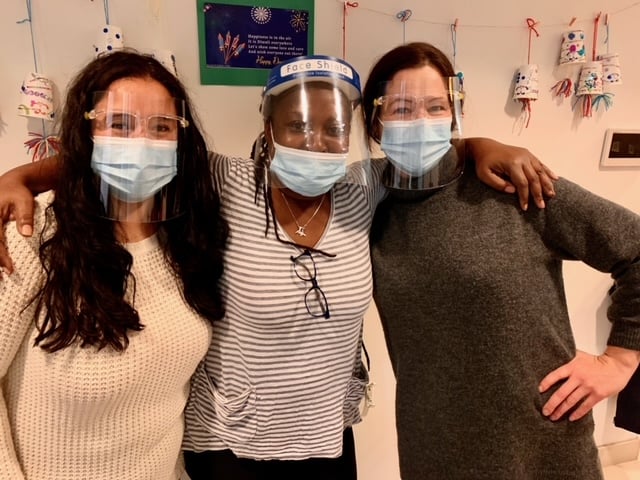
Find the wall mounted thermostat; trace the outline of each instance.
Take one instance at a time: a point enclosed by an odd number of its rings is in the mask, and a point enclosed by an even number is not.
[[[640,129],[633,130],[615,129],[607,129],[605,135],[600,165],[603,167],[640,167]]]

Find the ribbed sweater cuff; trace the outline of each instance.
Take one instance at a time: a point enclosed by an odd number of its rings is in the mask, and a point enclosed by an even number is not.
[[[616,320],[613,324],[607,343],[610,346],[615,346],[628,349],[640,351],[640,328],[637,327],[640,325],[640,316],[629,318]]]

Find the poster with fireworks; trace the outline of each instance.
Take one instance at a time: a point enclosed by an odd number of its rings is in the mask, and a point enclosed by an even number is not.
[[[212,1],[198,0],[198,10],[200,58],[200,74],[201,84],[220,85],[265,85],[269,70],[274,66],[295,56],[313,54],[313,26],[314,0],[234,0]]]

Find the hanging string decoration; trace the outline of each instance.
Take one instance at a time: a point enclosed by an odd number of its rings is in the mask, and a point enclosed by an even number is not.
[[[593,109],[602,104],[607,110],[612,104],[612,95],[603,91],[603,63],[597,60],[598,35],[601,13],[598,13],[594,21],[594,31],[592,51],[592,61],[585,63],[580,73],[580,77],[576,86],[576,101],[574,104],[574,108],[581,103],[581,111],[583,117],[592,117]],[[604,96],[601,98],[597,97]]]
[[[532,35],[534,34],[539,38],[539,34],[536,28],[538,22],[531,18],[527,18],[526,22],[529,33],[527,64],[520,67],[516,72],[514,81],[513,100],[520,102],[522,106],[519,120],[526,129],[529,125],[531,114],[531,103],[538,99],[539,93],[538,78],[539,80],[539,73],[538,64],[531,64],[531,57]]]
[[[396,18],[402,23],[403,33],[403,38],[402,43],[406,45],[406,25],[407,21],[411,18],[412,14],[412,10],[406,9],[401,11],[396,14]]]
[[[58,154],[60,151],[60,147],[59,138],[54,135],[50,135],[46,136],[35,132],[28,132],[31,139],[24,142],[24,145],[27,149],[27,153],[32,155],[32,161],[34,162]]]
[[[28,153],[32,153],[32,161],[36,161],[54,154],[59,150],[59,144],[56,135],[47,135],[46,121],[51,121],[55,118],[54,95],[54,86],[52,81],[45,75],[39,72],[35,39],[33,28],[33,17],[31,0],[26,0],[27,18],[17,22],[18,24],[29,23],[34,66],[34,71],[26,75],[25,79],[21,87],[21,102],[18,107],[19,115],[41,120],[42,132],[29,132],[30,140],[24,142]]]
[[[342,58],[346,60],[346,30],[347,32],[346,20],[348,13],[348,8],[356,8],[359,6],[358,2],[350,2],[346,0],[343,3],[343,20],[342,29],[343,33],[342,38]]]
[[[107,54],[117,50],[122,50],[124,47],[124,37],[122,29],[120,27],[110,24],[109,5],[109,0],[103,0],[105,20],[105,24],[101,27],[96,39],[96,43],[93,45],[94,49],[94,55],[97,57],[103,54]]]
[[[609,86],[618,85],[622,84],[622,80],[619,56],[619,54],[610,52],[611,37],[610,34],[609,18],[608,13],[605,17],[605,21],[606,37],[604,42],[607,46],[605,54],[598,55],[598,60],[603,63],[603,84],[605,89]]]
[[[569,77],[559,81],[551,87],[550,91],[553,91],[554,96],[559,97],[563,97],[567,98],[571,96],[573,92],[573,81]]]
[[[458,19],[455,19],[454,23],[450,25],[451,32],[452,48],[452,62],[454,71],[458,80],[458,85],[460,97],[460,103],[462,110],[461,114],[464,115],[464,100],[465,96],[464,83],[464,73],[458,70],[457,65],[457,35]]]

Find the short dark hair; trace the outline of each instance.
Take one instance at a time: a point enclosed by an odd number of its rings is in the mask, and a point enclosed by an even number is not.
[[[452,77],[456,75],[451,63],[444,53],[432,45],[424,42],[412,42],[395,48],[384,54],[373,66],[368,76],[363,92],[364,112],[368,137],[375,138],[376,128],[374,114],[374,100],[384,94],[385,84],[393,78],[395,74],[402,70],[422,67],[428,65],[432,66],[444,77]]]

